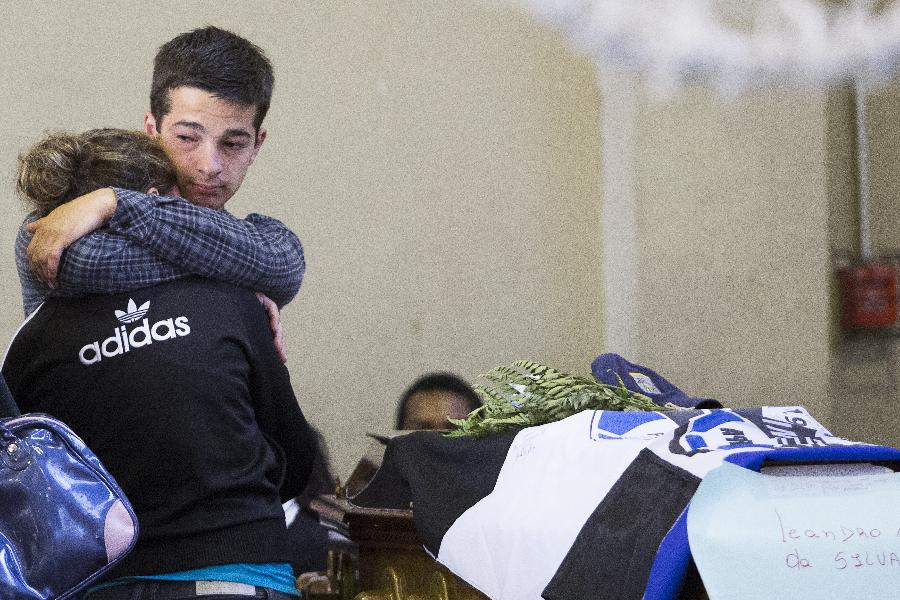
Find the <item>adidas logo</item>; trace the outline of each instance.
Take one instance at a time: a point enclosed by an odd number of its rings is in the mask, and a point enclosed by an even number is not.
[[[127,307],[127,311],[115,310],[115,314],[119,321],[123,323],[131,323],[143,317],[149,311],[150,302],[148,301],[137,307],[133,299],[129,299]]]
[[[88,366],[99,362],[104,358],[111,358],[151,344],[189,335],[191,330],[186,316],[159,320],[151,325],[145,316],[150,308],[149,300],[138,306],[133,299],[129,299],[126,310],[114,310],[115,316],[122,325],[115,327],[113,335],[102,341],[95,341],[85,345],[79,350],[79,362]],[[139,320],[140,324],[129,330],[126,325]]]

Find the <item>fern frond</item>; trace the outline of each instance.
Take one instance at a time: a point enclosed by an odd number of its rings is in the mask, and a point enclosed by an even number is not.
[[[450,422],[456,429],[449,433],[448,437],[481,436],[557,421],[585,410],[662,411],[670,409],[658,405],[648,396],[627,389],[620,377],[618,386],[601,383],[593,378],[569,374],[532,361],[519,360],[507,365],[498,365],[480,377],[487,383],[475,384],[474,389],[483,402],[482,406],[474,410],[464,419],[451,419]]]

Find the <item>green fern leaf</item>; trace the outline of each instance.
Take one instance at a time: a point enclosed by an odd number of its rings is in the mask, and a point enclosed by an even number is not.
[[[464,419],[451,419],[450,423],[456,428],[447,435],[451,437],[482,436],[557,421],[585,410],[661,411],[671,409],[657,405],[650,397],[627,389],[620,378],[618,387],[602,383],[595,379],[565,373],[533,361],[519,360],[507,365],[498,365],[480,377],[486,382],[477,384],[473,387],[484,404],[473,411]]]

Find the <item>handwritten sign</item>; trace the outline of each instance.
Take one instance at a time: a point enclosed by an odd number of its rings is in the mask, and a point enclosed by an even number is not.
[[[825,472],[817,475],[777,476],[758,473],[727,463],[707,473],[689,507],[687,524],[690,547],[710,600],[792,600],[838,598],[844,600],[900,597],[900,474],[887,471],[852,472],[836,475]]]

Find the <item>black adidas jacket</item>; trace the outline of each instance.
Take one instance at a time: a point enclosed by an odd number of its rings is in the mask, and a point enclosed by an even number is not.
[[[313,439],[292,391],[287,371],[276,354],[266,313],[252,292],[220,282],[190,278],[122,294],[75,299],[50,299],[18,330],[1,369],[22,411],[50,413],[70,426],[100,458],[132,502],[141,528],[137,547],[109,576],[158,574],[218,564],[288,562],[285,522],[281,502],[302,492],[314,457]]]

